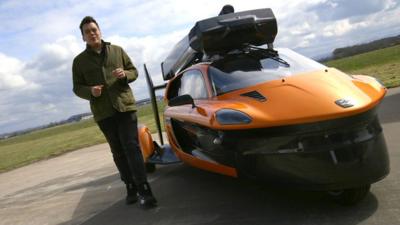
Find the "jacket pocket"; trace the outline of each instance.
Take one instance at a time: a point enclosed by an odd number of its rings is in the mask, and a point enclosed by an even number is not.
[[[121,93],[121,102],[126,105],[134,104],[135,102],[134,103],[134,98],[132,93],[130,89],[127,90]]]

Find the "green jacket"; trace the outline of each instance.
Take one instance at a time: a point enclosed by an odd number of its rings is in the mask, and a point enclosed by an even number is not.
[[[111,116],[117,111],[121,112],[132,111],[136,111],[135,100],[128,82],[129,83],[137,79],[138,74],[136,69],[129,57],[121,47],[111,44],[107,42],[103,42],[103,48],[102,53],[99,54],[95,52],[88,47],[73,60],[72,72],[73,74],[73,91],[77,96],[90,101],[90,107],[96,122]],[[112,76],[112,71],[119,67],[124,69],[126,75],[126,79],[118,79]],[[91,87],[96,85],[103,85],[101,96],[97,97],[92,96],[91,91]]]

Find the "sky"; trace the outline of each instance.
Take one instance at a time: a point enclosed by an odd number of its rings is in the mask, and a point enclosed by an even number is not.
[[[0,0],[0,134],[37,126],[66,119],[73,115],[90,111],[88,102],[75,96],[72,91],[72,77],[71,68],[73,58],[86,48],[79,29],[80,20],[85,16],[92,15],[99,24],[104,40],[123,47],[131,58],[139,72],[139,77],[131,86],[137,100],[149,97],[143,71],[143,63],[147,65],[155,85],[163,84],[160,65],[173,47],[192,27],[196,21],[217,15],[224,4],[232,4],[236,12],[260,8],[272,8],[278,23],[278,33],[274,45],[278,47],[288,47],[302,54],[315,59],[327,56],[336,48],[359,44],[386,37],[400,35],[400,0],[282,0],[278,1],[258,0],[195,0],[65,0],[61,1],[47,0],[24,1],[20,0]]]

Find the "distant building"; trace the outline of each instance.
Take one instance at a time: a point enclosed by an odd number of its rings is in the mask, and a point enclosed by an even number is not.
[[[146,99],[138,100],[136,101],[136,105],[139,106],[145,105],[150,103],[152,101],[148,98]]]
[[[145,105],[151,103],[151,99],[149,98],[145,98],[147,99],[138,100],[136,101],[136,105],[139,106]],[[156,100],[160,101],[161,100],[163,99],[163,96],[156,96]]]
[[[73,122],[77,122],[82,120],[91,118],[93,117],[92,113],[88,112],[89,113],[85,113],[74,115],[70,117],[65,121],[68,123]]]
[[[93,115],[92,114],[90,115],[84,116],[80,119],[83,120],[89,119],[93,118]]]

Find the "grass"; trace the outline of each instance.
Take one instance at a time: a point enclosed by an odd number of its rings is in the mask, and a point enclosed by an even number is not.
[[[392,47],[382,49],[354,56],[336,60],[329,61],[325,63],[328,66],[337,68],[347,73],[355,75],[360,74],[373,76],[377,78],[383,82],[386,87],[395,87],[400,86],[400,44]]]
[[[0,172],[7,171],[33,162],[62,154],[66,152],[97,144],[106,142],[101,132],[93,120],[86,120],[80,122],[58,126],[3,140],[0,141]],[[378,78],[388,87],[400,86],[400,45],[392,47],[341,59],[331,61],[324,63],[328,66],[337,68],[350,74],[362,74],[374,76]],[[139,124],[144,124],[149,128],[152,133],[156,133],[156,128],[152,110],[152,106],[149,104],[138,108],[137,112]],[[159,106],[160,112],[163,111],[164,104],[160,102]]]
[[[62,125],[41,130],[0,141],[0,172],[4,172],[16,168],[23,166],[36,161],[52,157],[74,150],[106,142],[105,138],[97,126],[93,119],[89,119],[75,123]],[[137,114],[139,124],[145,124],[153,134],[156,130],[152,109],[150,104],[138,108]],[[159,106],[160,110],[163,110],[165,104],[161,103]]]
[[[142,124],[148,127],[151,133],[156,133],[157,131],[156,123],[155,121],[153,112],[151,104],[149,104],[139,108],[137,113],[138,119],[138,123],[141,124]],[[164,127],[164,122],[162,113],[164,110],[164,106],[165,108],[164,102],[158,102],[158,106],[161,125],[161,128],[163,131]]]

